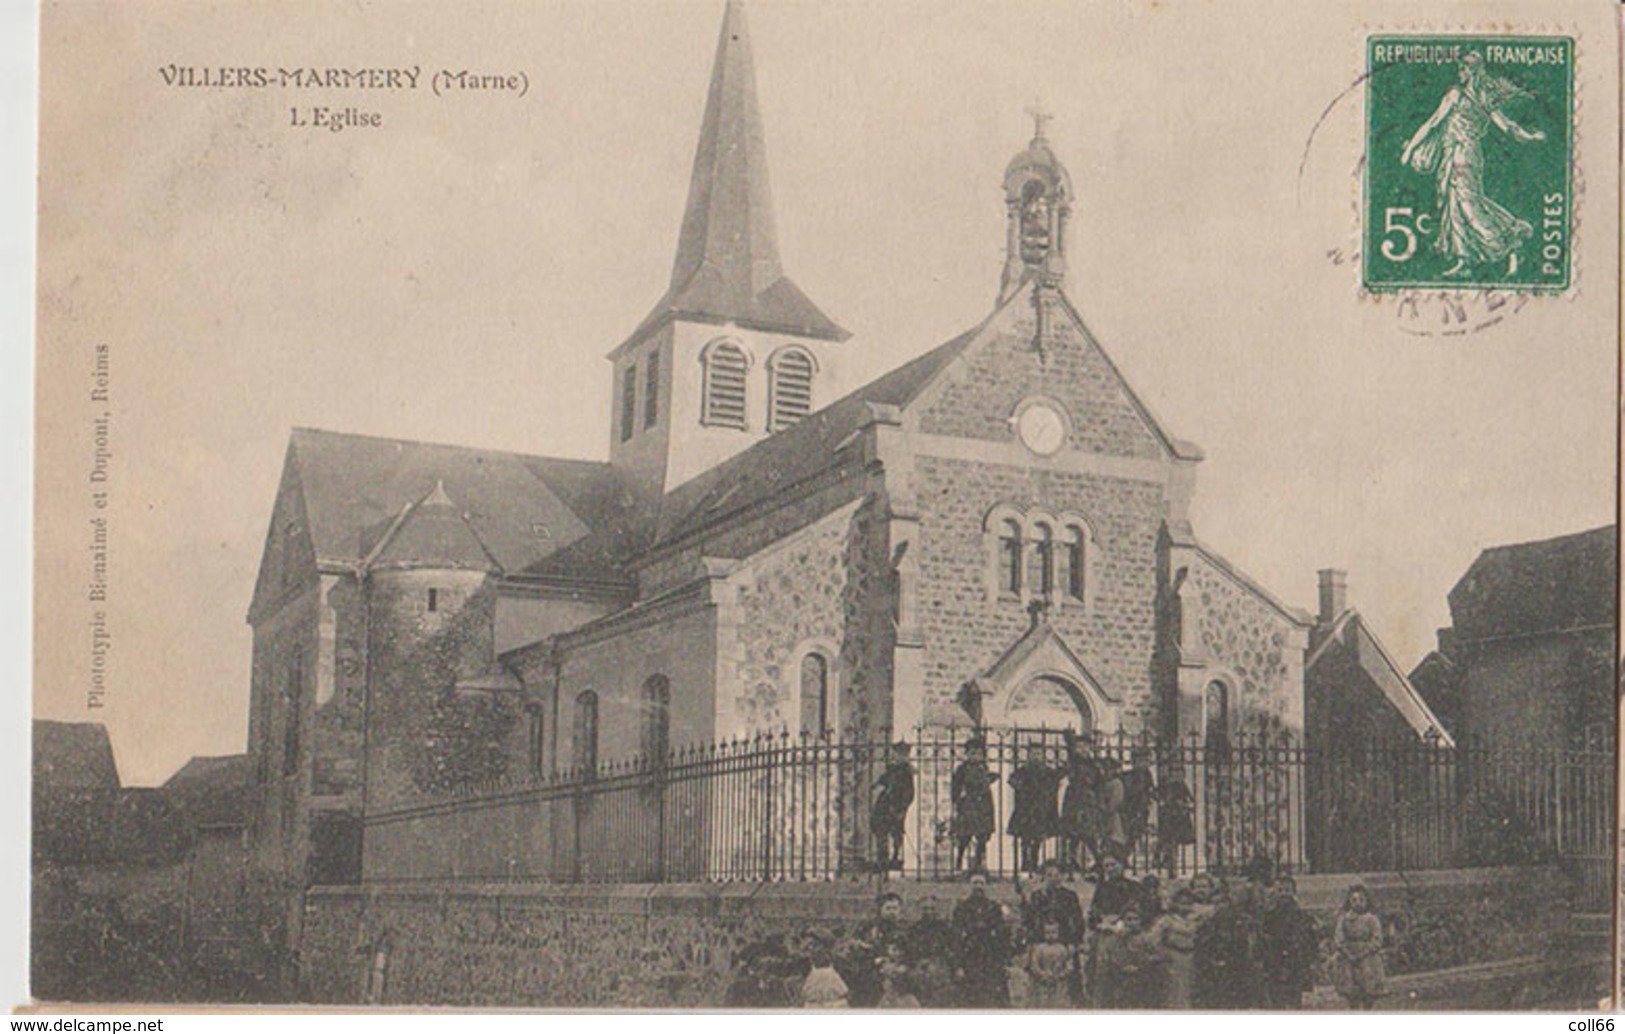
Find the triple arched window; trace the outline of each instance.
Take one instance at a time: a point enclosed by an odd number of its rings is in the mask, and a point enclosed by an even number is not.
[[[707,345],[701,354],[703,376],[700,420],[702,425],[747,431],[751,425],[751,384],[752,356],[743,344],[731,338],[720,338]],[[759,425],[771,432],[784,430],[809,415],[813,407],[813,394],[818,365],[810,352],[798,346],[787,346],[775,352],[766,363],[766,419]]]
[[[1080,604],[1087,601],[1089,588],[1088,570],[1093,538],[1089,523],[1080,517],[1066,514],[1054,515],[1037,511],[1027,513],[1005,505],[991,511],[983,525],[988,548],[987,581],[990,595],[996,598],[1040,599],[1059,604]]]

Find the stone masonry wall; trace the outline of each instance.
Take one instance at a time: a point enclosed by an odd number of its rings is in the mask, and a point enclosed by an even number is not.
[[[925,646],[923,673],[926,711],[952,705],[963,684],[989,667],[1028,628],[1029,616],[1019,599],[989,599],[986,573],[990,555],[983,520],[994,504],[1076,513],[1089,520],[1095,539],[1085,575],[1093,581],[1089,606],[1063,604],[1052,609],[1048,618],[1107,692],[1123,699],[1121,722],[1131,732],[1153,724],[1157,713],[1149,676],[1156,620],[1156,549],[1166,504],[1161,483],[943,458],[921,455],[916,459],[918,505],[920,509],[918,618]]]
[[[570,1007],[714,1007],[721,1004],[738,949],[768,934],[793,935],[812,927],[839,936],[871,916],[877,886],[867,883],[816,884],[522,885],[427,883],[366,889],[317,889],[308,895],[301,956],[302,1000],[323,1004]],[[1299,900],[1321,926],[1323,953],[1346,888],[1359,881],[1368,887],[1374,909],[1385,922],[1391,973],[1418,972],[1531,955],[1552,960],[1564,953],[1562,882],[1553,871],[1477,869],[1420,873],[1299,876]],[[905,898],[905,919],[918,917],[922,899],[933,896],[946,916],[964,887],[899,880],[886,884]],[[1009,908],[1017,904],[1010,885],[990,886],[990,896]],[[1091,884],[1075,885],[1087,907]]]
[[[1061,403],[1069,412],[1074,450],[1112,456],[1157,459],[1163,456],[1163,447],[1130,400],[1123,383],[1100,347],[1077,327],[1058,304],[1049,304],[1042,355],[1032,347],[1037,323],[1032,308],[1018,303],[1002,317],[1004,324],[994,339],[960,360],[949,383],[921,415],[920,429],[928,433],[996,441],[1011,440],[1009,419],[1016,404],[1029,395],[1044,395]]]
[[[1276,610],[1210,564],[1199,559],[1190,565],[1189,579],[1181,592],[1186,654],[1208,661],[1210,672],[1232,685],[1231,731],[1251,733],[1303,732],[1302,661],[1301,647],[1292,647],[1297,627]]]

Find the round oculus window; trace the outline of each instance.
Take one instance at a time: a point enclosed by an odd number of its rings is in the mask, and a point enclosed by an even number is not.
[[[1021,442],[1036,454],[1047,456],[1055,454],[1064,443],[1066,435],[1066,425],[1061,415],[1048,403],[1035,403],[1026,407],[1018,417],[1017,429]]]

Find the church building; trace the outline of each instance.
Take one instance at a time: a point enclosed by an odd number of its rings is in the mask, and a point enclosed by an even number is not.
[[[1303,733],[1304,660],[1315,618],[1279,600],[1196,538],[1189,516],[1202,451],[1161,424],[1128,383],[1067,293],[1068,239],[1075,211],[1086,209],[1041,119],[1005,169],[1006,261],[988,277],[992,308],[980,323],[866,385],[844,388],[852,335],[797,286],[780,261],[749,33],[742,4],[730,1],[723,21],[668,291],[612,350],[608,461],[585,461],[302,429],[292,432],[249,617],[254,632],[250,748],[267,791],[257,826],[259,851],[285,871],[360,872],[362,816],[425,796],[489,782],[585,772],[630,756],[778,730],[876,742],[920,727],[1093,729],[1185,737],[1248,732]]]

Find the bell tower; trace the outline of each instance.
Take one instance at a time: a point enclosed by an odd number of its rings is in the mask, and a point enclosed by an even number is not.
[[[749,32],[742,0],[729,0],[725,8],[669,290],[631,336],[610,354],[614,380],[610,461],[650,501],[773,433],[783,430],[834,398],[840,360],[834,345],[850,336],[815,305],[786,274],[780,260]]]
[[[1031,280],[1048,287],[1061,286],[1066,270],[1065,236],[1071,208],[1072,194],[1070,177],[1052,149],[1046,135],[1046,125],[1053,117],[1038,107],[1028,109],[1034,120],[1035,132],[1027,147],[1013,158],[1006,168],[1004,179],[1007,210],[1007,255],[998,296],[1001,303]]]

